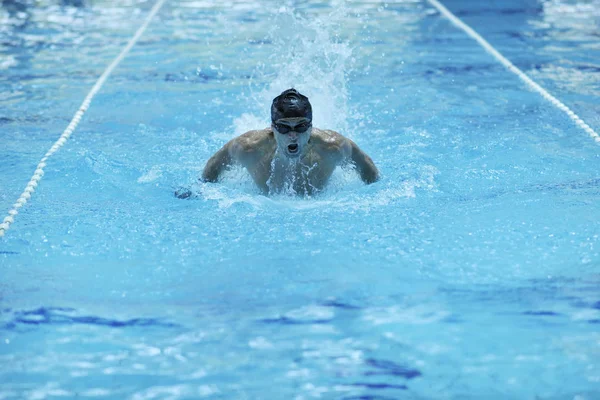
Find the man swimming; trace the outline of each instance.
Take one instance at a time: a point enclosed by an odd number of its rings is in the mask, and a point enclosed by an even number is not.
[[[207,182],[217,182],[224,171],[233,165],[240,165],[246,168],[254,181],[264,194],[275,193],[290,189],[295,193],[301,195],[310,195],[323,189],[337,166],[353,165],[363,181],[368,184],[378,181],[379,173],[371,158],[360,149],[355,143],[336,132],[312,127],[312,106],[307,98],[294,89],[287,89],[273,100],[271,108],[271,126],[265,129],[249,131],[233,139],[227,143],[209,159],[203,171],[201,180]]]

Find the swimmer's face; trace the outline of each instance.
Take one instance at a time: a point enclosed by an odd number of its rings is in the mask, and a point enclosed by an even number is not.
[[[280,152],[291,158],[295,158],[302,155],[308,143],[312,129],[312,124],[309,119],[301,117],[295,118],[282,118],[277,120],[272,123],[272,129]]]

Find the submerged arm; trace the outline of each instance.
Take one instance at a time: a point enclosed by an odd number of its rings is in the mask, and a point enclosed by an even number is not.
[[[379,172],[377,168],[370,157],[365,153],[352,141],[348,140],[350,144],[351,148],[350,159],[352,163],[356,166],[356,169],[360,176],[363,181],[368,184],[376,182],[379,178]]]

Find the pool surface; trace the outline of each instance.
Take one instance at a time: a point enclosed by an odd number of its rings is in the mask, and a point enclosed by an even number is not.
[[[560,110],[530,88],[426,1],[316,1],[168,0],[101,89],[68,142],[48,160],[43,178],[0,242],[0,399],[98,398],[103,399],[471,399],[592,400],[600,397],[600,145]],[[155,3],[136,0],[3,0],[0,11],[0,222],[18,199],[42,157],[60,136],[96,81],[137,30]],[[527,75],[559,99],[597,132],[600,128],[600,0],[519,0],[485,1],[448,0],[443,3]],[[263,197],[243,169],[234,169],[218,184],[196,183],[206,160],[228,140],[248,130],[268,126],[271,99],[292,85],[310,98],[316,127],[334,129],[351,138],[372,157],[383,175],[379,183],[364,185],[353,170],[336,170],[327,190],[309,198],[285,193]],[[194,198],[180,201],[172,193],[180,186],[193,188]]]

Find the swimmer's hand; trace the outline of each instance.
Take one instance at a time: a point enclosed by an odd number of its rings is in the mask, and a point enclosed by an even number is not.
[[[188,199],[194,197],[194,194],[190,188],[182,187],[178,187],[174,192],[174,196],[180,199]]]

